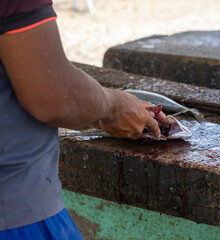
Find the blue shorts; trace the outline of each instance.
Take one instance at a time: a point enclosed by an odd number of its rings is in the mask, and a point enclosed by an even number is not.
[[[69,214],[66,209],[64,209],[56,215],[49,218],[40,222],[17,228],[4,231],[0,231],[0,240],[83,240],[83,238],[79,230]]]

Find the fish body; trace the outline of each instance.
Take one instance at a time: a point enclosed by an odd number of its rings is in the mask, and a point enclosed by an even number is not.
[[[139,100],[150,102],[156,105],[161,104],[163,105],[163,111],[165,112],[174,113],[175,116],[182,113],[189,112],[193,115],[193,116],[198,122],[202,122],[204,119],[202,114],[196,109],[194,109],[188,108],[180,104],[165,96],[156,93],[143,90],[133,89],[127,89],[123,91],[125,91],[131,94],[136,96]]]

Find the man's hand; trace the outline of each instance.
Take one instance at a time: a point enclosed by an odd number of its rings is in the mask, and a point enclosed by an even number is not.
[[[115,106],[111,114],[105,118],[95,123],[91,124],[92,127],[101,128],[110,134],[115,137],[121,138],[125,138],[138,139],[141,135],[145,126],[150,130],[155,137],[160,137],[160,130],[158,126],[158,122],[154,118],[155,114],[151,111],[147,111],[146,107],[153,107],[154,105],[150,103],[144,102],[139,101],[136,97],[128,93],[115,90],[117,91],[112,92],[114,96],[115,101],[114,102]],[[162,121],[166,121],[165,115],[161,112],[160,117]]]

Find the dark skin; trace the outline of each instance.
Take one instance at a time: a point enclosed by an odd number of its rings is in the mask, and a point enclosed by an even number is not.
[[[154,136],[159,136],[160,132],[157,121],[153,118],[155,114],[144,107],[154,106],[150,103],[143,103],[134,96],[122,91],[105,88],[85,73],[74,66],[69,62],[64,53],[55,20],[44,24],[33,29],[19,33],[13,34],[6,34],[0,35],[0,57],[7,71],[20,104],[33,116],[40,121],[54,126],[75,129],[87,125],[100,127],[107,132],[116,137],[122,137],[136,139],[140,137],[144,127],[147,126]],[[166,117],[162,112],[159,115],[159,121],[166,122]]]

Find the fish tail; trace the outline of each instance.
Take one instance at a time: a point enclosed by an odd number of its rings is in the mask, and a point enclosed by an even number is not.
[[[199,123],[203,122],[205,120],[203,114],[198,111],[197,109],[192,108],[190,109],[189,110],[189,111],[193,116]]]
[[[172,114],[172,116],[176,116],[181,114],[183,113],[187,113],[187,112],[191,113],[192,116],[200,123],[204,121],[204,117],[203,114],[200,113],[197,109],[191,108],[186,108],[188,109],[184,109],[176,113]]]

